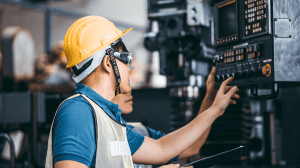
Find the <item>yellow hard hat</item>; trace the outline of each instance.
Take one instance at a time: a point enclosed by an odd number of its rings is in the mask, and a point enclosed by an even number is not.
[[[71,25],[66,34],[64,39],[63,46],[66,58],[68,63],[67,68],[70,68],[74,66],[88,58],[101,50],[105,48],[131,30],[131,27],[123,32],[116,28],[114,24],[108,20],[102,17],[98,16],[88,16],[79,19]]]

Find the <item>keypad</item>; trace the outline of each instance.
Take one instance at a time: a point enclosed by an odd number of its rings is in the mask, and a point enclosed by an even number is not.
[[[245,2],[245,35],[247,36],[255,34],[266,31],[266,18],[267,6],[268,0],[244,0]]]

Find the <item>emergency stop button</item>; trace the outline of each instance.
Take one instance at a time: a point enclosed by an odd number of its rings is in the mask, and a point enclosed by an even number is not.
[[[271,74],[271,68],[270,64],[266,64],[266,65],[262,67],[262,74],[266,76],[267,77],[269,77]]]

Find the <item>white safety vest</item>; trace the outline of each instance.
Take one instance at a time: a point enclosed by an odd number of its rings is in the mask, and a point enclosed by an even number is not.
[[[95,118],[96,118],[95,122],[96,136],[97,141],[96,146],[96,151],[95,168],[133,168],[133,163],[130,149],[128,144],[126,130],[126,126],[121,124],[113,119],[107,114],[103,111],[101,107],[100,107],[88,97],[82,94],[77,94],[67,99],[71,99],[80,95],[82,96],[89,102],[93,109]],[[46,163],[45,168],[54,168],[53,161],[52,137],[53,123],[55,119],[56,115],[55,115],[50,130],[48,142],[48,146],[46,158]]]

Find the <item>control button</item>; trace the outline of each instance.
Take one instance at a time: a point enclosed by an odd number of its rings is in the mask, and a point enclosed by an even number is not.
[[[228,74],[224,75],[221,75],[225,77],[223,79],[224,81],[228,79],[228,75],[227,77]]]
[[[218,75],[215,76],[215,81],[218,82],[220,82],[220,76]]]
[[[268,65],[263,66],[262,70],[262,74],[268,77],[271,75],[271,68],[270,64],[266,64]]]
[[[247,52],[252,52],[252,46],[248,47],[247,48]]]
[[[224,56],[221,54],[219,57],[219,62],[224,62]]]
[[[272,65],[268,64],[266,66],[266,71],[267,71],[266,75],[268,78],[271,74],[271,66]]]
[[[231,77],[235,77],[235,74],[234,73],[230,73],[229,76]]]
[[[215,55],[213,58],[213,62],[219,62],[219,55]]]
[[[226,74],[226,79],[230,78],[231,77],[230,74]]]
[[[222,81],[226,80],[224,75],[221,75],[220,77],[220,81]]]

